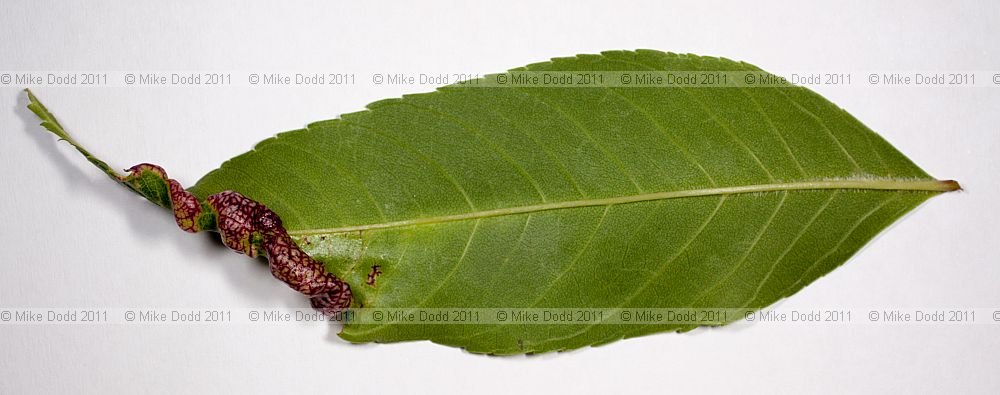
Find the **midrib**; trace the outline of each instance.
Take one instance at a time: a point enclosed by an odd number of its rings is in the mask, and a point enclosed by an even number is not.
[[[343,233],[423,225],[520,214],[544,211],[585,207],[614,205],[666,199],[779,191],[804,190],[852,189],[859,190],[892,190],[938,192],[954,191],[960,189],[959,183],[951,180],[851,179],[828,180],[736,186],[659,192],[625,196],[556,202],[455,214],[389,222],[332,228],[318,229],[290,230],[288,234],[300,236]]]

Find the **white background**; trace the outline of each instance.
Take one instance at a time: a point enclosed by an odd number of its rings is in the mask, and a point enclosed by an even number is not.
[[[357,72],[360,78],[374,72],[495,72],[554,57],[616,49],[648,48],[741,59],[772,71],[1000,71],[1000,10],[995,2],[839,2],[812,5],[805,2],[589,2],[505,1],[485,3],[282,2],[285,6],[204,1],[176,3],[6,1],[0,4],[0,71],[245,70],[304,70]],[[43,392],[290,392],[294,390],[345,393],[406,389],[413,392],[618,391],[883,392],[996,392],[1000,387],[1000,324],[979,316],[980,325],[776,325],[744,324],[683,334],[661,334],[568,353],[512,357],[485,357],[425,342],[384,345],[350,345],[336,337],[336,327],[308,323],[279,326],[0,326],[0,393]],[[207,236],[179,232],[168,214],[110,182],[67,146],[41,130],[17,87],[0,87],[0,211],[3,256],[0,265],[0,307],[303,307],[305,300],[271,277],[263,264],[221,248]],[[976,307],[1000,310],[998,222],[1000,86],[971,88],[867,87],[817,87],[817,91],[854,114],[934,176],[960,180],[966,191],[936,197],[879,236],[845,265],[781,304],[782,309]],[[272,134],[360,109],[371,100],[430,90],[429,86],[376,86],[360,79],[355,86],[322,88],[35,88],[36,93],[80,141],[118,168],[146,161],[162,165],[185,185]]]

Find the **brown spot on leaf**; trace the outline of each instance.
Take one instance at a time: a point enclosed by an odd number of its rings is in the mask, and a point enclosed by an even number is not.
[[[381,267],[380,265],[372,265],[371,270],[367,277],[366,284],[369,286],[374,287],[378,276],[382,274]]]

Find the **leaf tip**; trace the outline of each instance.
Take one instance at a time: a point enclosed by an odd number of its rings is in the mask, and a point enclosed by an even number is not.
[[[963,190],[960,184],[955,180],[941,180],[940,183],[942,187],[942,192],[947,192]]]

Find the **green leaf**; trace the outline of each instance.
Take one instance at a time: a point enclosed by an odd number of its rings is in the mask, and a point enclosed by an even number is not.
[[[800,87],[485,87],[466,83],[370,104],[366,110],[277,135],[206,175],[190,190],[200,197],[230,189],[262,202],[281,216],[289,233],[302,248],[350,285],[359,306],[384,308],[598,308],[613,312],[631,308],[762,308],[791,295],[842,264],[878,232],[934,194],[959,188],[954,181],[936,181],[852,116],[811,91]],[[694,323],[625,324],[608,318],[598,322],[546,324],[495,323],[455,325],[346,323],[340,337],[353,342],[425,340],[492,354],[533,353],[579,348],[657,332],[693,330]],[[560,71],[700,71],[761,72],[753,65],[724,59],[641,50],[584,55],[531,65],[511,72]],[[743,317],[726,317],[718,325]]]

